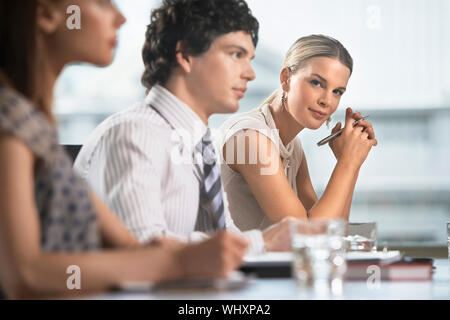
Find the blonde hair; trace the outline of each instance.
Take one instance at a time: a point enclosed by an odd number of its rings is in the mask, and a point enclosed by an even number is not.
[[[337,40],[331,37],[323,35],[310,35],[298,39],[289,49],[287,53],[283,64],[283,68],[288,67],[293,74],[294,74],[300,69],[304,67],[308,60],[314,57],[323,57],[336,58],[350,70],[350,76],[353,69],[353,60],[352,58],[344,46]],[[260,108],[266,104],[271,104],[281,92],[281,88],[277,88],[259,107]]]

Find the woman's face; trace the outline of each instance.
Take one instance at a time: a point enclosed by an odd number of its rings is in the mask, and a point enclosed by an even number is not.
[[[59,58],[65,63],[74,62],[85,62],[100,66],[105,66],[112,62],[114,54],[114,50],[117,45],[118,31],[120,27],[126,20],[110,0],[64,0],[54,2],[59,15],[58,26],[55,31],[47,36],[47,43],[50,47],[51,52]],[[75,5],[79,7],[80,25],[81,29],[70,29],[68,25],[76,21],[75,18],[76,12],[68,9],[71,5]]]
[[[339,104],[341,96],[345,91],[350,75],[350,69],[336,59],[325,57],[315,57],[310,59],[305,65],[294,74],[284,71],[284,72],[291,74],[284,76],[288,83],[282,86],[287,93],[287,106],[288,110],[293,117],[302,127],[312,129],[318,129],[336,110]],[[283,71],[281,77],[283,81]]]

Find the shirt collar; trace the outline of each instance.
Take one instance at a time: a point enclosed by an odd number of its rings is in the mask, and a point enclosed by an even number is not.
[[[201,120],[197,114],[187,105],[165,88],[159,85],[155,85],[150,90],[145,100],[146,105],[152,105],[177,132],[185,139],[186,143],[190,140],[190,146],[194,149],[197,144],[201,141],[202,137],[206,134],[209,129]]]

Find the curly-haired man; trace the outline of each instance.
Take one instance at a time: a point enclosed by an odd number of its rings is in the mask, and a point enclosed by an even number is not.
[[[180,238],[188,241],[202,238],[213,232],[222,232],[226,229],[236,232],[248,239],[250,252],[260,252],[264,250],[283,250],[287,248],[288,221],[284,221],[263,232],[256,230],[240,232],[231,219],[220,177],[220,170],[211,141],[207,118],[214,113],[229,113],[237,111],[240,99],[244,96],[248,82],[256,78],[251,64],[258,39],[258,24],[244,0],[165,0],[159,8],[153,10],[147,30],[143,53],[145,68],[142,81],[149,93],[141,105],[133,107],[110,117],[99,126],[82,149],[75,163],[75,168],[118,215],[139,241],[145,242],[154,237],[166,236]]]

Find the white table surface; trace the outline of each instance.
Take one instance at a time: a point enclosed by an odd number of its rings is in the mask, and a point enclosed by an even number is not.
[[[153,292],[149,290],[145,292],[128,292],[124,291],[112,292],[90,297],[90,299],[126,299],[189,300],[284,300],[322,299],[355,300],[367,299],[374,300],[382,299],[391,300],[400,300],[418,299],[423,300],[438,299],[450,300],[450,265],[448,259],[435,259],[433,264],[436,268],[431,281],[381,281],[379,288],[369,288],[365,281],[345,281],[343,288],[343,294],[335,296],[316,292],[312,289],[299,288],[292,278],[256,279],[244,288],[233,290],[203,289],[182,289],[166,291]]]

